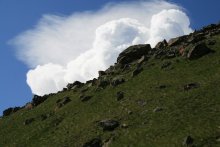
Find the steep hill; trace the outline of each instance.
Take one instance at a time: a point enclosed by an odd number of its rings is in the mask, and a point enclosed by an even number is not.
[[[23,107],[11,108],[4,111],[4,115],[0,120],[0,146],[5,147],[34,147],[49,146],[60,147],[71,147],[88,146],[95,147],[104,146],[121,147],[125,146],[136,147],[150,147],[203,146],[220,146],[220,24],[216,25],[212,24],[189,35],[184,36],[172,39],[168,42],[165,41],[159,42],[155,48],[151,48],[150,45],[140,45],[132,46],[122,52],[119,56],[116,64],[105,71],[99,71],[99,77],[85,83],[75,82],[69,85],[61,91],[55,94],[46,95],[42,97],[35,95],[32,101]]]

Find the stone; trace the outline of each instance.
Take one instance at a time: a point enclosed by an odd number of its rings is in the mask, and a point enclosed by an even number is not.
[[[194,140],[193,139],[191,136],[186,136],[188,137],[185,137],[182,144],[183,146],[187,146],[192,145]]]
[[[132,73],[132,77],[135,77],[136,76],[143,71],[143,68],[141,67],[137,67]]]
[[[98,80],[98,85],[97,86],[102,88],[106,88],[110,83],[109,80],[101,79]]]
[[[163,110],[164,109],[160,107],[156,107],[153,111],[154,112],[159,112]]]
[[[204,43],[200,43],[192,47],[189,51],[187,55],[187,58],[191,60],[200,58],[201,57],[211,52],[211,50],[207,47],[205,43],[203,42]]]
[[[56,106],[55,110],[56,110],[62,107],[68,103],[72,101],[71,100],[70,98],[66,96],[67,97],[61,98],[63,99],[58,99],[56,102]]]
[[[116,93],[117,102],[118,101],[119,101],[124,98],[124,92],[120,91]]]
[[[22,108],[20,107],[16,107],[12,108],[9,108],[3,111],[3,116],[8,116],[16,112]]]
[[[47,95],[43,96],[34,95],[34,96],[31,103],[34,105],[32,106],[37,106],[45,101],[48,97]]]
[[[168,46],[174,46],[179,45],[183,42],[185,41],[186,37],[187,36],[180,36],[182,37],[173,38],[168,41]]]
[[[131,46],[126,49],[122,52],[120,53],[117,59],[117,63],[120,64],[124,65],[132,62],[140,58],[144,55],[145,55],[151,50],[151,46],[149,44],[145,44],[143,45],[137,45]]]
[[[78,81],[73,82],[75,83],[69,83],[67,86],[67,90],[70,90],[74,88],[72,87],[79,88],[83,86],[83,85],[84,84]]]
[[[137,62],[138,64],[142,64],[145,60],[146,62],[146,58],[147,59],[145,55],[143,55]]]
[[[100,138],[95,138],[83,144],[83,147],[102,147],[102,142]]]
[[[167,86],[165,85],[161,85],[157,88],[161,89],[165,89]]]
[[[128,128],[128,125],[124,123],[125,124],[120,125],[122,126],[120,127],[125,129]]]
[[[199,88],[200,85],[197,83],[191,83],[184,85],[184,91],[187,91],[195,88]]]
[[[99,77],[106,75],[107,75],[105,71],[98,71]]]
[[[163,41],[156,43],[158,44],[154,47],[157,48],[162,49],[167,47],[168,45],[167,41],[164,39]]]
[[[208,45],[215,45],[216,43],[216,41],[214,40],[209,40],[208,43]]]
[[[99,126],[103,128],[103,131],[112,131],[119,126],[119,122],[115,120],[107,119],[109,120],[103,120],[99,122]]]
[[[26,119],[23,124],[25,125],[29,125],[30,124],[34,121],[34,118],[29,118],[31,119]]]
[[[120,77],[117,77],[113,78],[111,82],[111,86],[113,86],[114,87],[119,85],[125,82],[124,78]]]
[[[91,96],[89,96],[81,95],[80,98],[81,101],[84,102],[89,100],[93,97]]]

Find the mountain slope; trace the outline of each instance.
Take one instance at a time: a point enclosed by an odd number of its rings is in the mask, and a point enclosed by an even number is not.
[[[35,96],[33,101],[15,113],[10,112],[5,116],[0,119],[0,146],[59,146],[109,146],[152,146],[157,147],[188,146],[220,146],[220,48],[220,25],[211,25],[189,35],[170,40],[168,43],[165,41],[161,42],[152,50],[148,45],[141,45],[130,47],[120,54],[117,63],[105,71],[99,71],[100,77],[84,84],[79,82],[73,84],[69,84],[66,89],[56,94],[52,94],[42,97]]]

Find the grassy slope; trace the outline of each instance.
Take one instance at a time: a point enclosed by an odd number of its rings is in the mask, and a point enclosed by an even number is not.
[[[100,136],[103,141],[109,138],[114,138],[110,145],[118,147],[123,146],[143,146],[164,147],[181,146],[184,137],[189,135],[193,137],[195,146],[220,146],[220,142],[216,142],[216,137],[220,135],[220,55],[220,36],[215,37],[217,43],[213,46],[209,47],[217,52],[205,56],[197,60],[189,61],[179,58],[169,59],[172,63],[173,70],[162,70],[161,66],[164,61],[158,60],[152,60],[144,64],[144,71],[136,77],[132,78],[130,72],[123,74],[127,81],[115,88],[109,87],[96,93],[94,87],[87,92],[93,95],[92,99],[86,102],[79,101],[79,92],[70,91],[59,93],[49,98],[42,104],[31,110],[22,110],[10,116],[0,119],[0,146],[16,146],[20,147],[43,146],[80,146],[87,141],[95,137]],[[125,123],[130,126],[126,129],[118,127],[114,132],[104,132],[97,125],[97,121],[102,120],[108,118],[112,118],[120,121],[121,124]],[[57,111],[54,111],[56,104],[56,100],[65,96],[70,96],[72,101]],[[187,84],[192,82],[196,82],[200,84],[199,88],[188,91],[183,91],[183,85]],[[116,101],[116,91],[125,91],[125,98],[120,101]],[[35,121],[29,125],[23,125],[24,120],[29,118],[35,118]],[[51,117],[43,121],[40,120],[40,115],[51,113]],[[146,106],[140,106],[136,101],[141,99],[146,101]],[[156,107],[160,107],[164,109],[159,112],[152,112]],[[157,88],[159,85],[169,85],[164,89]],[[134,113],[128,114],[129,110]]]

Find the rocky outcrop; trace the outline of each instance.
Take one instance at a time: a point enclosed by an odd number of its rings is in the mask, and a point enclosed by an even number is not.
[[[84,84],[78,81],[73,82],[75,83],[69,83],[67,86],[67,90],[69,90],[82,87],[83,85]]]
[[[187,55],[187,58],[190,59],[190,60],[199,58],[211,52],[212,52],[212,50],[208,48],[206,44],[203,42],[198,44],[197,44],[191,48],[190,49]]]
[[[117,63],[120,64],[124,65],[132,62],[136,60],[141,58],[143,55],[147,55],[150,50],[151,50],[151,46],[148,44],[144,44],[146,45],[136,45],[129,47],[123,51],[123,52],[119,54],[119,57],[117,59]]]
[[[37,106],[45,101],[48,97],[47,95],[43,96],[34,95],[34,96],[31,103],[32,103],[33,106]]]
[[[99,126],[103,128],[103,131],[112,131],[119,126],[119,122],[115,120],[103,120],[99,122]]]
[[[3,116],[8,116],[16,112],[22,108],[20,107],[16,107],[12,108],[9,108],[3,111]]]

